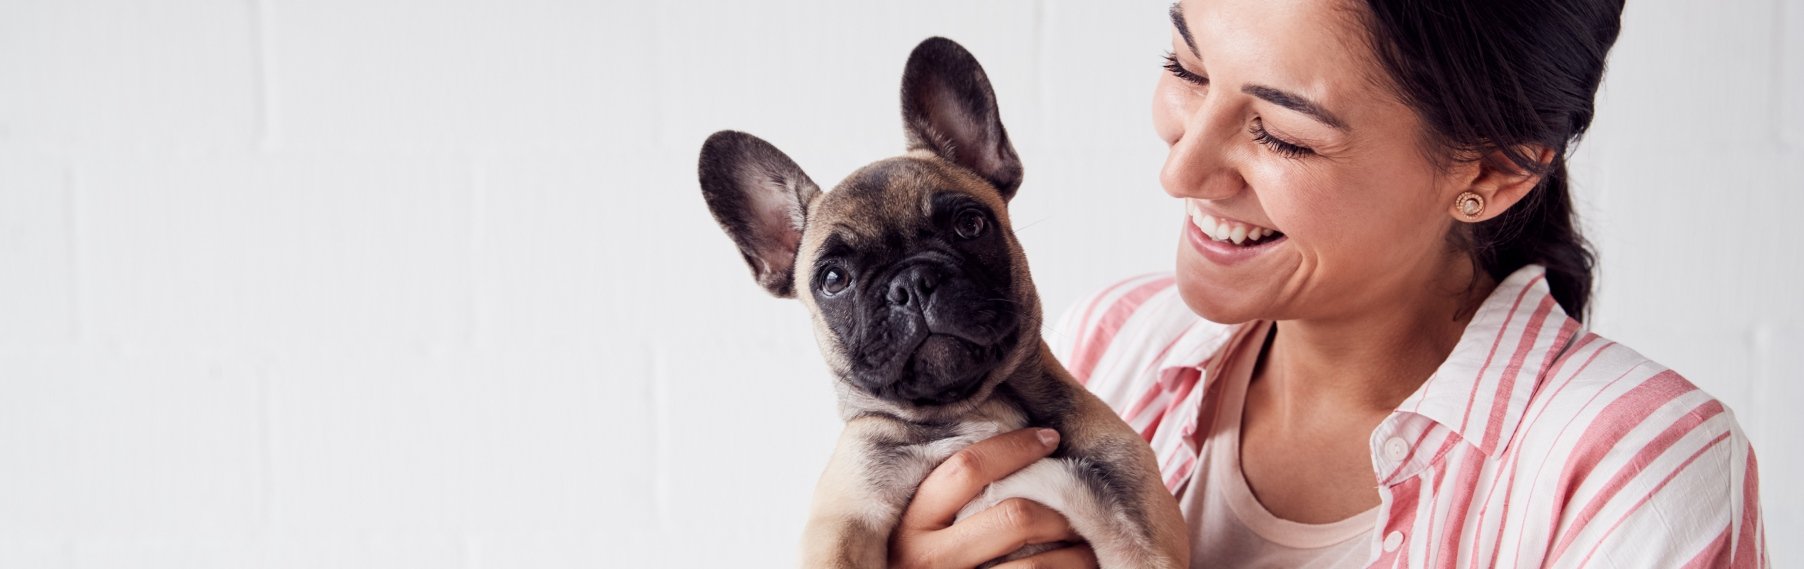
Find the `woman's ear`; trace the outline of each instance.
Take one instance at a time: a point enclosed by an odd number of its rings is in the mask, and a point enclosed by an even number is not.
[[[1461,197],[1467,192],[1477,194],[1482,200],[1482,208],[1474,216],[1462,211],[1462,199],[1457,197],[1448,203],[1448,212],[1457,220],[1473,223],[1487,221],[1501,215],[1526,197],[1540,182],[1543,174],[1523,170],[1500,151],[1494,150],[1472,164],[1473,170],[1469,183],[1461,190]],[[1553,148],[1537,145],[1527,145],[1517,148],[1518,152],[1534,158],[1541,172],[1545,172],[1551,165],[1555,155]]]

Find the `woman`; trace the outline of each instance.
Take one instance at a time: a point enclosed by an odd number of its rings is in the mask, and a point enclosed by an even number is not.
[[[1186,212],[1175,275],[1131,278],[1067,312],[1055,331],[1061,361],[1150,440],[1189,523],[1196,567],[1533,566],[1765,566],[1754,453],[1728,410],[1676,374],[1582,326],[1592,282],[1592,255],[1574,223],[1565,167],[1566,150],[1588,125],[1607,53],[1619,30],[1621,0],[1410,1],[1394,0],[1185,0],[1172,7],[1172,50],[1154,93],[1154,128],[1171,148],[1160,181]],[[1032,505],[951,524],[952,513],[911,507],[892,541],[892,561],[901,566],[972,566],[1027,544],[1072,538],[1064,519]],[[978,472],[931,474],[918,495],[968,496],[1049,451],[1025,430],[971,446]],[[1019,566],[1089,567],[1095,558],[1082,545],[1048,552]]]

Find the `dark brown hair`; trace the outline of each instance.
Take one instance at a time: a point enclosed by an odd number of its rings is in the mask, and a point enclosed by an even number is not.
[[[1492,278],[1500,279],[1529,263],[1546,266],[1546,281],[1555,299],[1569,315],[1582,320],[1593,288],[1595,254],[1577,227],[1565,161],[1566,150],[1582,135],[1592,120],[1595,94],[1604,71],[1606,55],[1618,36],[1623,0],[1368,0],[1367,21],[1375,51],[1392,85],[1427,125],[1429,150],[1437,156],[1463,160],[1506,160],[1492,165],[1540,174],[1540,182],[1524,199],[1499,217],[1477,224],[1460,224],[1453,237]],[[1533,145],[1553,150],[1553,160],[1543,166],[1531,152]]]

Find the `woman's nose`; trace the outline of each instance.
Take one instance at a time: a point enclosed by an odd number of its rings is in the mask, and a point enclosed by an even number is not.
[[[1227,123],[1232,118],[1205,103],[1199,106],[1188,116],[1183,117],[1183,131],[1180,137],[1170,145],[1167,158],[1160,175],[1162,185],[1167,193],[1173,197],[1218,200],[1230,197],[1244,188],[1244,181],[1239,174],[1229,153],[1231,138],[1222,134],[1232,130]]]

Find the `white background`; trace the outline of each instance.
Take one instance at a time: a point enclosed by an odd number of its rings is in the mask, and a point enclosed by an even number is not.
[[[908,49],[930,34],[961,40],[988,68],[1027,174],[1013,213],[1051,317],[1082,295],[1123,277],[1170,268],[1182,213],[1155,182],[1164,151],[1149,129],[1150,90],[1168,36],[1164,2],[596,2],[0,0],[0,567],[29,569],[317,567],[452,568],[789,566],[810,489],[838,429],[829,387],[801,306],[765,297],[700,201],[693,168],[700,141],[717,128],[746,129],[778,144],[824,185],[902,146],[895,87]],[[1680,371],[1734,409],[1759,452],[1767,530],[1776,566],[1804,565],[1804,385],[1804,271],[1796,218],[1804,209],[1804,9],[1794,0],[1637,0],[1629,4],[1590,136],[1573,158],[1578,199],[1602,261],[1594,328]]]

